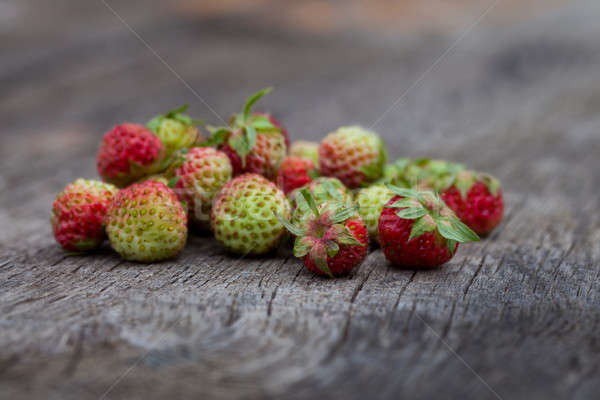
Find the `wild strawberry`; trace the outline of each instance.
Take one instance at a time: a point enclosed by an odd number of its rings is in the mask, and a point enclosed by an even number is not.
[[[171,110],[164,114],[152,118],[147,124],[148,129],[158,136],[165,148],[166,157],[171,156],[175,151],[193,146],[195,144],[199,144],[202,140],[202,136],[195,125],[197,121],[192,120],[188,115],[184,114],[189,106],[185,105],[177,109]]]
[[[222,188],[214,200],[211,215],[211,226],[217,240],[223,244],[227,249],[235,253],[246,254],[264,254],[278,246],[285,234],[285,228],[276,217],[274,213],[290,218],[290,205],[284,193],[271,182],[259,174],[243,174],[233,179]]]
[[[327,202],[337,202],[341,206],[352,207],[354,204],[352,193],[343,185],[339,179],[331,177],[319,177],[303,187],[307,189],[318,205]],[[300,189],[296,189],[288,195],[292,203],[293,214],[292,221],[296,223],[300,222],[304,217],[311,214],[310,208],[304,197],[300,194]]]
[[[81,178],[68,185],[57,197],[53,204],[51,222],[55,239],[66,250],[76,252],[88,251],[96,248],[101,244],[105,237],[104,227],[107,208],[118,189],[113,185],[93,180],[86,180]]]
[[[114,184],[119,187],[123,187],[145,176],[156,172],[161,169],[161,165],[165,154],[165,149],[159,138],[144,126],[136,124],[125,123],[115,127],[104,135],[97,157],[97,167],[99,174],[104,181]]]
[[[475,241],[479,241],[478,235],[461,222],[451,209],[446,206],[439,196],[431,192],[420,192],[416,190],[389,186],[395,195],[387,204],[381,214],[378,227],[379,241],[386,258],[392,263],[398,266],[408,268],[432,268],[443,264],[452,258],[460,243]]]
[[[184,209],[172,189],[160,182],[150,180],[142,183],[137,183],[119,191],[108,208],[106,229],[111,247],[125,259],[144,262],[152,262],[175,257],[183,248],[187,238],[187,217]]]
[[[319,165],[320,173],[324,176],[334,176],[351,189],[366,185],[375,181],[381,177],[387,156],[384,144],[380,137],[375,133],[356,126],[340,127],[337,131],[327,135],[321,142],[319,149]]]
[[[348,273],[365,259],[368,249],[368,233],[365,225],[355,209],[341,206],[336,202],[326,202],[318,205],[305,187],[301,192],[313,214],[304,219],[300,224],[295,225],[282,218],[280,220],[292,234],[296,236],[294,247],[294,256],[304,258],[304,265],[312,272],[319,275],[326,275],[330,277],[340,276]]]
[[[288,153],[292,156],[296,156],[312,160],[315,166],[319,165],[318,157],[319,151],[319,143],[315,142],[304,141],[296,141],[292,143]]]
[[[290,148],[290,141],[289,134],[287,130],[272,114],[265,112],[254,112],[251,114],[255,117],[266,117],[269,121],[273,125],[278,129],[279,129],[284,138],[285,143],[286,147],[286,152],[289,152]]]
[[[410,186],[439,192],[442,199],[457,215],[463,222],[478,234],[483,236],[488,234],[502,221],[504,206],[503,197],[499,181],[488,175],[467,170],[460,164],[439,160],[419,159],[404,164],[401,181],[402,186]]]
[[[218,192],[232,177],[232,168],[229,159],[226,154],[211,147],[196,147],[189,150],[183,157],[183,161],[175,170],[174,175],[179,178],[175,184],[175,190],[179,198],[187,204],[189,212],[190,218],[202,227],[208,227],[210,224],[210,213],[213,201]]]
[[[366,225],[371,241],[378,243],[378,222],[383,208],[394,195],[392,191],[386,186],[382,184],[376,184],[360,190],[357,194],[355,200],[359,208],[358,211]]]
[[[295,189],[303,186],[308,183],[317,176],[315,166],[311,160],[309,159],[293,156],[289,156],[284,159],[277,174],[276,183],[286,194]]]
[[[246,103],[242,112],[232,116],[230,126],[213,128],[211,138],[203,145],[210,146],[218,146],[230,159],[233,168],[234,176],[243,173],[254,173],[262,175],[269,179],[275,179],[278,170],[287,153],[286,144],[286,138],[283,134],[280,126],[273,124],[270,117],[260,113],[252,114],[250,109],[261,97],[270,92],[270,88],[260,91],[249,98]]]

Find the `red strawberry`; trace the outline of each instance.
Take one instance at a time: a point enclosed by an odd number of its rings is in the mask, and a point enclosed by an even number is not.
[[[277,175],[276,182],[279,187],[287,194],[291,191],[302,186],[309,183],[317,174],[314,163],[310,159],[292,156],[288,156],[283,161]]]
[[[158,137],[145,127],[137,124],[125,123],[115,127],[104,135],[97,157],[97,167],[99,174],[104,181],[123,187],[145,176],[158,171],[164,156],[164,146]]]
[[[479,241],[479,237],[458,219],[451,209],[447,207],[439,197],[432,192],[422,192],[412,189],[406,189],[390,186],[391,190],[396,194],[386,205],[381,214],[378,227],[379,241],[386,258],[392,263],[398,266],[408,268],[432,268],[443,264],[451,259],[458,247],[459,242]]]
[[[496,179],[487,175],[474,173],[469,171],[465,171],[458,174],[454,184],[441,192],[441,197],[446,204],[450,207],[465,224],[478,234],[483,236],[489,234],[493,229],[499,225],[503,217],[504,205],[502,192]]]
[[[419,159],[412,161],[403,161],[402,165],[396,163],[401,171],[396,183],[408,187],[417,187],[421,189],[433,190],[440,193],[442,199],[457,215],[462,221],[479,235],[486,235],[501,223],[504,208],[502,192],[498,180],[488,175],[467,170],[462,165],[440,160]]]
[[[286,138],[282,132],[281,126],[272,123],[272,117],[259,113],[251,114],[251,109],[255,102],[272,90],[268,88],[260,91],[249,98],[246,103],[242,112],[231,117],[230,126],[213,128],[211,138],[203,144],[207,146],[217,146],[229,156],[235,176],[243,173],[254,173],[262,175],[271,180],[275,178],[281,164],[287,153]]]
[[[339,202],[327,202],[318,206],[307,188],[300,191],[313,211],[313,215],[303,220],[301,226],[294,225],[282,218],[280,220],[290,232],[296,236],[294,251],[295,257],[304,257],[304,265],[312,272],[319,275],[325,275],[332,277],[346,274],[363,261],[367,255],[368,247],[368,235],[366,226],[354,208],[341,207]]]
[[[52,207],[52,216],[51,221],[54,235],[58,243],[66,250],[76,252],[92,250],[100,245],[105,238],[104,225],[108,206],[118,189],[114,185],[92,180],[87,180],[80,178],[66,187],[57,197]]]

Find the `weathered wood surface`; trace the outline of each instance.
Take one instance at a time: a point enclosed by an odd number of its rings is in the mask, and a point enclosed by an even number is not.
[[[103,399],[195,398],[452,398],[495,399],[597,398],[600,387],[600,302],[598,279],[600,272],[600,161],[600,42],[599,7],[596,1],[574,2],[524,21],[499,25],[482,22],[424,76],[422,75],[462,31],[424,38],[416,35],[384,37],[375,33],[322,35],[270,26],[236,16],[204,18],[148,11],[149,7],[113,2],[128,22],[220,115],[227,116],[253,90],[271,84],[278,89],[263,103],[285,121],[294,137],[315,139],[341,124],[357,122],[375,127],[386,138],[392,156],[424,155],[459,160],[498,176],[505,185],[507,212],[503,225],[482,243],[463,246],[451,262],[434,271],[399,270],[389,267],[380,251],[373,251],[364,264],[345,279],[329,280],[312,276],[285,248],[267,258],[238,258],[228,255],[210,237],[192,236],[184,253],[175,261],[145,265],[122,261],[107,248],[90,257],[66,256],[52,240],[48,219],[52,198],[65,184],[79,176],[95,177],[94,154],[103,130],[125,119],[140,121],[173,105],[189,102],[196,115],[216,122],[216,117],[100,3],[79,8],[67,2],[39,2],[37,13],[28,2],[4,2],[0,63],[0,227],[0,398]],[[478,11],[464,16],[467,22],[476,20]],[[400,97],[397,106],[379,118]],[[491,14],[503,12],[501,2]]]

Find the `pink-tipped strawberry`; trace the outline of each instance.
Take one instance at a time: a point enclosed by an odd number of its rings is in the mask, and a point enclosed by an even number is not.
[[[327,135],[321,142],[319,149],[319,165],[320,173],[324,176],[332,176],[338,178],[348,187],[352,189],[366,185],[379,179],[382,175],[384,166],[387,160],[387,155],[383,141],[378,134],[357,126],[340,127],[337,131]]]
[[[276,183],[287,194],[291,191],[307,184],[313,180],[318,174],[314,164],[310,159],[293,156],[288,156],[283,161],[277,174]]]
[[[468,170],[460,164],[439,160],[419,159],[403,164],[401,178],[397,180],[402,186],[433,190],[439,193],[442,199],[457,215],[463,222],[478,234],[483,236],[488,234],[499,225],[503,217],[504,203],[499,181],[489,175]]]
[[[179,108],[171,110],[164,114],[152,118],[147,124],[148,129],[152,131],[161,141],[165,148],[165,156],[169,157],[178,150],[191,147],[202,142],[202,136],[195,125],[199,122],[194,120],[184,113],[187,111],[188,105],[185,105]]]
[[[168,187],[161,182],[149,180],[141,183],[137,183],[119,191],[115,196],[108,209],[106,229],[112,248],[126,260],[146,262],[152,262],[175,257],[184,247],[187,237],[187,219],[186,212],[172,189]]]
[[[232,177],[232,168],[229,159],[225,153],[210,147],[195,147],[182,155],[183,159],[181,163],[175,170],[174,175],[179,178],[175,184],[175,190],[179,198],[187,204],[191,220],[197,223],[200,227],[207,228],[210,223],[210,216],[213,200],[219,191]]]
[[[262,175],[271,180],[275,179],[278,170],[287,152],[286,139],[280,127],[271,122],[271,117],[259,113],[253,114],[251,110],[253,105],[263,96],[272,90],[268,88],[256,93],[248,99],[241,113],[233,115],[229,126],[212,129],[212,136],[204,145],[209,146],[218,146],[230,159],[233,168],[234,176],[243,173],[254,173]]]
[[[405,268],[433,268],[445,263],[452,258],[460,243],[479,241],[478,235],[460,221],[451,209],[433,192],[421,192],[417,190],[388,186],[395,195],[384,208],[379,219],[378,232],[380,245],[386,257],[392,264]]]
[[[319,275],[326,275],[330,277],[340,276],[348,273],[365,259],[368,249],[368,233],[365,225],[355,209],[344,207],[336,202],[326,202],[318,206],[308,189],[302,189],[301,194],[309,205],[313,214],[304,219],[301,224],[292,224],[280,216],[280,220],[292,234],[296,236],[294,247],[294,256],[304,259],[304,264],[308,270]]]
[[[161,169],[165,155],[165,148],[159,138],[146,127],[137,124],[125,123],[115,127],[104,135],[97,157],[97,171],[104,181],[114,184],[119,187],[124,187],[131,183],[155,172]]]
[[[95,249],[101,244],[105,237],[104,227],[107,208],[118,189],[113,185],[93,180],[87,180],[80,178],[67,186],[57,197],[53,204],[51,222],[55,239],[66,251],[81,252]]]

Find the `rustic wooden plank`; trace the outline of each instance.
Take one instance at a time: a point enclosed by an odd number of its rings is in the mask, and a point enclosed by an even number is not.
[[[425,155],[455,159],[497,175],[505,184],[507,212],[503,225],[482,243],[463,246],[452,261],[434,272],[392,269],[377,249],[347,278],[327,281],[307,272],[286,247],[265,258],[240,258],[227,254],[208,236],[194,235],[179,259],[147,265],[121,261],[107,246],[90,257],[63,254],[51,237],[48,218],[51,201],[64,184],[80,175],[94,177],[94,153],[102,131],[124,119],[143,120],[172,104],[189,101],[201,117],[216,119],[127,32],[107,20],[108,31],[96,30],[60,43],[59,50],[30,60],[11,48],[20,57],[1,70],[0,116],[11,129],[0,137],[0,250],[0,398],[152,398],[173,397],[260,398],[365,398],[594,398],[598,391],[599,320],[600,228],[597,169],[600,146],[600,48],[592,1],[509,28],[482,25],[375,126],[388,142],[391,155]],[[452,42],[450,36],[385,40],[336,34],[325,39],[317,35],[262,27],[239,18],[173,19],[169,15],[132,21],[146,39],[220,114],[227,115],[248,92],[273,83],[278,89],[264,104],[288,124],[293,136],[316,139],[342,122],[374,123]]]

